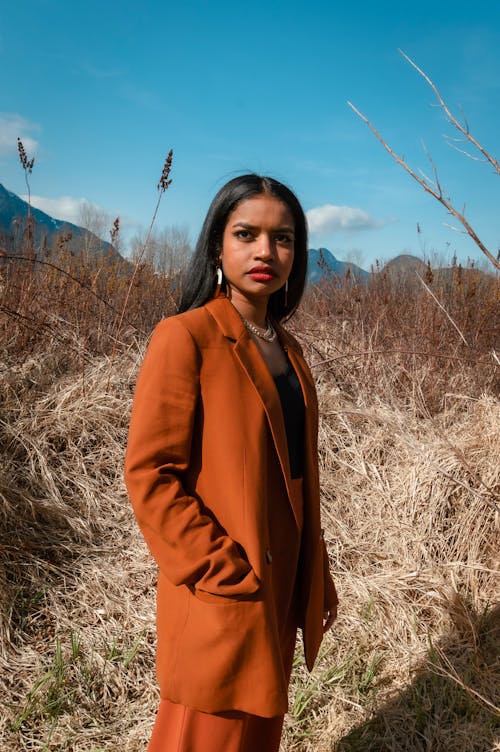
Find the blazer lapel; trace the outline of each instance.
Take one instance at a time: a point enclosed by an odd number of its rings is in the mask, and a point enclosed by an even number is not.
[[[219,296],[208,303],[206,307],[228,339],[233,342],[233,350],[243,369],[254,386],[264,407],[284,478],[289,498],[297,524],[299,527],[302,519],[302,511],[296,507],[297,503],[291,487],[291,476],[286,431],[280,399],[273,379],[263,358],[248,332],[235,308],[225,296]],[[303,390],[304,397],[307,407],[307,400],[302,369],[296,366],[295,352],[290,359],[296,371]]]

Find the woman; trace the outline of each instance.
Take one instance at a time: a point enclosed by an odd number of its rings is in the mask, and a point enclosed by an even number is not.
[[[337,600],[320,525],[317,444],[317,403],[313,380],[295,339],[279,323],[296,309],[304,288],[307,263],[307,230],[303,211],[295,195],[278,181],[252,174],[234,178],[219,191],[209,209],[194,254],[180,306],[181,314],[161,321],[153,333],[137,383],[126,456],[126,481],[139,525],[159,568],[157,603],[157,665],[161,702],[148,751],[152,752],[275,752],[279,747],[297,628],[302,627],[306,664],[311,671],[323,634],[335,620]]]

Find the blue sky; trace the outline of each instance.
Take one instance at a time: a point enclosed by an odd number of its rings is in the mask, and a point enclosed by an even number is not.
[[[472,161],[449,147],[442,134],[455,135],[426,84],[398,53],[400,47],[429,74],[457,115],[463,109],[473,133],[495,157],[500,157],[500,2],[367,2],[348,5],[332,2],[203,2],[116,2],[36,0],[7,4],[4,0],[0,17],[0,182],[20,195],[27,192],[15,149],[18,134],[36,160],[31,182],[34,203],[58,218],[77,221],[80,202],[85,201],[122,220],[125,239],[149,223],[156,200],[156,186],[167,151],[174,148],[173,182],[162,202],[157,226],[186,225],[194,241],[212,197],[225,180],[248,170],[273,175],[294,188],[308,214],[311,229],[310,246],[326,246],[340,259],[353,259],[365,267],[404,252],[435,258],[483,258],[471,240],[445,226],[452,218],[396,165],[345,102],[350,100],[373,121],[394,149],[417,169],[432,172],[421,144],[422,138],[438,168],[441,182],[495,254],[500,244],[499,179],[488,165]]]

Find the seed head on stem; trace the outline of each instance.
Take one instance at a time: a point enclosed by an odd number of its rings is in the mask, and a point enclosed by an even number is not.
[[[20,162],[23,169],[28,193],[28,205],[26,230],[27,234],[27,243],[28,253],[33,252],[33,246],[34,236],[32,224],[31,207],[31,192],[29,179],[29,175],[31,175],[34,164],[35,158],[28,159],[24,146],[19,136],[17,139],[17,144]]]
[[[19,136],[17,139],[18,151],[21,164],[24,170],[31,175],[34,164],[35,159],[34,157],[29,161],[23,144]]]
[[[119,217],[116,217],[113,223],[112,229],[110,231],[111,244],[114,245],[116,244],[119,235],[120,227],[120,222]]]
[[[173,149],[170,149],[165,160],[160,180],[157,186],[158,192],[158,197],[151,221],[146,236],[136,260],[133,272],[130,277],[129,284],[126,293],[121,313],[116,328],[116,334],[115,345],[111,354],[110,361],[110,365],[108,373],[107,388],[109,388],[111,374],[111,370],[116,349],[116,343],[118,340],[118,335],[121,329],[131,291],[135,283],[135,279],[140,269],[141,263],[148,244],[157,215],[162,196],[172,182],[169,176],[171,170],[173,154]]]
[[[171,169],[173,153],[173,149],[170,149],[167,156],[165,161],[160,179],[157,187],[162,193],[166,191],[169,186],[172,182],[170,178],[168,180]]]

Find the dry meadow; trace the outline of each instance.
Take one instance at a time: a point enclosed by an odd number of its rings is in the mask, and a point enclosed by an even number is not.
[[[500,283],[499,276],[457,266],[447,273],[429,270],[422,280],[400,272],[374,274],[366,286],[335,279],[308,293],[299,313],[287,324],[302,343],[316,380],[321,411],[320,456],[325,534],[340,598],[339,619],[326,638],[314,673],[306,673],[298,645],[282,750],[326,752],[488,752],[499,750],[498,563],[500,408]],[[0,749],[4,752],[64,750],[68,752],[137,752],[145,750],[158,698],[154,675],[156,570],[135,523],[123,484],[122,467],[134,382],[149,334],[160,317],[171,314],[182,278],[158,273],[143,259],[134,271],[73,253],[67,242],[42,258],[4,256],[0,264]]]

